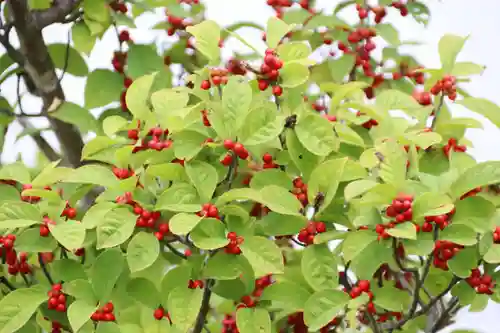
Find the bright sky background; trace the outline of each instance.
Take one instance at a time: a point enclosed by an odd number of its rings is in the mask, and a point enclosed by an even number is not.
[[[400,32],[401,40],[415,40],[423,43],[419,46],[413,46],[408,50],[427,67],[439,66],[439,57],[437,51],[437,44],[441,36],[446,33],[451,33],[470,37],[458,60],[471,61],[487,66],[485,73],[481,76],[475,77],[466,87],[473,96],[487,98],[500,105],[500,92],[498,75],[500,75],[499,42],[500,21],[498,17],[500,10],[500,0],[482,0],[474,4],[469,0],[427,0],[432,15],[430,24],[426,29],[409,18],[402,18],[397,15],[389,15],[388,20],[395,23]],[[269,7],[265,5],[265,0],[203,0],[208,6],[208,17],[215,20],[223,26],[240,21],[253,21],[264,25],[273,12]],[[475,147],[471,152],[479,161],[492,160],[500,160],[500,130],[482,117],[476,116],[484,124],[484,129],[469,130],[466,135],[473,143]],[[462,311],[458,317],[458,322],[452,328],[473,329],[483,333],[497,333],[500,305],[492,304],[482,313],[469,313]],[[21,126],[16,126],[9,133],[2,159],[3,163],[15,161],[19,153],[27,163],[33,163],[35,148],[31,138],[26,137],[15,143],[16,136],[21,130]],[[88,61],[90,69],[110,67],[112,53],[118,46],[114,32],[110,30],[96,46]],[[161,20],[161,16],[146,15],[137,22],[138,28],[131,31],[132,38],[139,43],[157,42],[167,46],[171,41],[163,31],[158,33],[145,30]],[[65,75],[63,83],[68,100],[83,105],[84,80]],[[48,42],[66,42],[68,28],[58,25],[45,29],[44,34]],[[9,99],[11,105],[15,103],[16,80],[7,80],[2,86],[2,95]],[[240,30],[239,33],[256,46],[263,48],[260,33],[254,30]],[[35,99],[26,98],[23,102],[25,113],[38,113],[41,104]],[[316,0],[319,8],[333,8],[337,0]],[[453,106],[455,116],[475,117],[460,106]],[[242,44],[229,42],[227,46],[231,48],[239,48]],[[44,134],[54,144],[54,136]],[[44,121],[37,121],[36,126],[44,126]]]

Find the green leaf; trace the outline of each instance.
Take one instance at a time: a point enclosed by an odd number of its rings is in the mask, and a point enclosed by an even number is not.
[[[90,30],[85,23],[83,21],[74,23],[71,30],[73,43],[76,50],[89,56],[95,45],[97,37],[92,35]]]
[[[495,208],[492,202],[480,196],[475,196],[473,197],[469,197],[459,201],[456,204],[456,212],[453,216],[453,224],[462,224],[472,228],[479,233],[485,233],[494,230],[494,221],[493,217],[495,213]]]
[[[145,45],[133,44],[129,46],[127,58],[127,74],[131,79],[136,79],[145,75],[154,73],[160,70],[165,66],[162,57],[160,57],[155,49],[152,45]]]
[[[364,230],[349,233],[345,240],[343,241],[342,245],[342,249],[344,256],[345,261],[348,262],[350,261],[360,254],[367,246],[376,241],[377,237],[372,231]]]
[[[451,224],[444,229],[440,234],[440,239],[445,240],[459,244],[468,246],[477,244],[477,235],[475,231],[471,228],[465,225],[459,225]]]
[[[330,251],[327,245],[316,245],[312,246],[308,246],[303,252],[301,262],[301,270],[304,278],[312,288],[316,291],[327,289],[335,289],[338,285],[338,277],[337,264],[333,255]]]
[[[264,289],[264,291],[261,296],[259,300],[267,300],[271,301],[275,304],[284,309],[290,310],[290,312],[297,312],[303,310],[306,302],[312,294],[301,285],[299,285],[289,281],[278,281]],[[292,289],[294,292],[290,292]]]
[[[40,284],[33,287],[17,289],[9,293],[0,300],[0,333],[9,333],[18,332],[19,329],[24,326],[37,310],[41,304],[47,300],[46,288]]]
[[[311,48],[308,44],[301,42],[289,42],[289,43],[278,45],[277,52],[279,57],[284,63],[288,62],[308,58],[311,53]]]
[[[398,238],[409,239],[416,240],[417,238],[416,230],[415,226],[411,223],[403,223],[395,226],[395,227],[388,230],[387,233],[392,236]]]
[[[88,75],[88,69],[87,65],[85,61],[78,51],[72,47],[62,43],[55,44],[51,44],[47,46],[50,55],[54,64],[55,68],[62,70],[72,75],[82,77]]]
[[[136,278],[127,283],[126,289],[129,295],[137,301],[152,310],[156,309],[160,303],[160,295],[158,291],[153,282],[145,278]]]
[[[291,62],[284,65],[280,72],[281,82],[281,86],[285,88],[294,88],[305,83],[309,77],[309,69],[305,65],[295,62]]]
[[[87,19],[84,21],[96,21],[100,23],[104,23],[109,22],[110,16],[109,12],[109,8],[106,3],[100,0],[83,0],[83,8],[86,16],[92,20]]]
[[[180,132],[173,134],[173,140],[175,143],[173,146],[175,153],[175,157],[179,159],[184,159],[188,160],[192,159],[202,150],[203,146],[206,136],[200,133],[194,131],[184,130]]]
[[[471,111],[481,115],[486,118],[499,128],[500,126],[500,107],[494,103],[486,99],[481,98],[466,97],[462,100],[455,102],[465,107]]]
[[[220,119],[224,124],[227,134],[227,138],[231,138],[235,136],[243,124],[245,118],[249,111],[252,100],[252,91],[250,85],[246,82],[237,77],[231,77],[226,85],[223,89],[222,105],[222,109],[216,109],[215,112],[219,112]]]
[[[261,203],[264,201],[262,197],[261,192],[254,189],[248,188],[239,188],[237,189],[232,189],[222,194],[217,200],[215,204],[216,206],[220,206],[226,203],[237,200],[249,200]]]
[[[328,120],[320,116],[313,114],[309,114],[300,119],[300,120],[295,127],[295,132],[299,140],[305,148],[314,154],[320,156],[326,156],[338,148],[338,142],[334,134],[332,125]]]
[[[147,118],[150,113],[149,102],[150,104],[150,91],[153,86],[155,80],[156,74],[151,74],[140,77],[133,81],[133,82],[127,90],[125,98],[126,103],[129,110],[135,117],[142,118]]]
[[[383,243],[375,241],[370,243],[366,248],[365,246],[362,253],[354,258],[351,262],[351,268],[358,278],[359,279],[371,279],[373,275],[382,264],[390,262],[393,262],[393,252],[392,248],[388,247]]]
[[[193,214],[182,213],[178,213],[171,218],[169,222],[170,231],[177,235],[185,235],[191,232],[198,224],[203,218]]]
[[[91,316],[97,308],[94,304],[90,304],[84,300],[76,300],[69,306],[67,312],[68,320],[74,332],[78,332],[82,328],[85,323],[89,321]]]
[[[272,211],[282,214],[289,215],[301,215],[299,211],[302,207],[300,201],[291,193],[284,188],[279,186],[273,185],[263,187],[260,191],[261,203],[268,207]]]
[[[458,199],[464,194],[478,187],[494,184],[500,182],[500,161],[490,161],[486,162],[480,163],[468,169],[451,184],[449,193],[454,200]]]
[[[286,136],[286,142],[289,154],[291,159],[295,165],[301,173],[304,180],[308,182],[310,175],[321,159],[319,156],[315,155],[305,148],[303,144],[299,140],[296,135],[295,131],[287,131]]]
[[[214,256],[208,258],[206,265],[203,271],[203,276],[209,278],[220,280],[232,280],[240,277],[240,275],[244,274],[246,270],[252,269],[250,265],[244,256],[228,254],[222,251],[218,251]]]
[[[172,111],[177,111],[182,109],[186,107],[189,101],[189,96],[187,92],[166,88],[168,89],[162,89],[155,92],[151,95],[151,102],[156,113],[172,113]]]
[[[186,288],[191,277],[192,270],[191,266],[187,265],[180,265],[169,270],[162,279],[161,288],[162,305],[166,306],[168,302],[168,296],[171,291],[178,287],[182,287]]]
[[[107,212],[102,220],[97,225],[97,243],[96,245],[97,249],[110,248],[120,245],[127,241],[132,236],[135,226],[137,217],[127,208],[123,207],[119,207]]]
[[[54,112],[50,113],[51,118],[52,117],[76,126],[84,133],[91,132],[98,133],[98,125],[97,121],[94,117],[88,110],[83,108],[76,104],[69,102],[65,102]]]
[[[377,24],[375,27],[378,36],[382,37],[386,42],[392,46],[399,46],[401,43],[399,36],[398,30],[391,24],[389,23],[385,23],[383,24]]]
[[[230,241],[226,238],[225,231],[225,227],[224,223],[217,219],[213,218],[205,218],[194,227],[190,234],[190,237],[196,247],[205,250],[212,250],[224,247]]]
[[[174,212],[196,212],[200,210],[201,206],[196,189],[189,184],[183,183],[176,183],[165,191],[158,197],[155,209],[158,210],[166,210]]]
[[[271,321],[269,313],[265,309],[257,308],[241,308],[236,311],[236,325],[239,332],[244,333],[271,333]]]
[[[282,187],[292,191],[292,179],[284,171],[277,169],[265,169],[254,174],[252,178],[250,183],[250,187],[259,190],[266,186],[270,185],[274,185]]]
[[[52,271],[55,277],[56,275],[59,279],[67,282],[75,280],[82,279],[87,280],[87,275],[84,270],[82,265],[78,262],[70,259],[62,259],[53,262],[51,267],[53,271]]]
[[[274,242],[263,237],[257,236],[253,236],[249,237],[246,237],[240,247],[244,256],[245,256],[254,270],[256,278],[271,274],[282,274],[284,271],[284,266],[282,254],[280,250]]]
[[[206,202],[210,201],[217,185],[218,181],[218,174],[216,169],[211,165],[205,162],[199,161],[193,161],[185,164],[185,170],[187,175],[198,192],[201,201]]]
[[[209,59],[213,63],[218,63],[220,56],[220,50],[218,45],[220,40],[221,30],[219,26],[215,21],[209,20],[205,20],[200,23],[186,28],[186,31],[191,34],[196,38],[196,42],[195,47],[199,51]]]
[[[64,292],[73,297],[78,301],[85,301],[85,303],[95,305],[98,301],[95,296],[92,286],[88,280],[86,280],[86,274],[83,272],[83,276],[85,279],[77,279],[69,281],[65,281],[64,288]],[[78,267],[83,271],[83,268],[80,266],[76,266]],[[66,268],[70,268],[66,264]],[[58,277],[61,278],[61,276]]]
[[[406,291],[398,289],[392,286],[386,285],[385,287],[379,288],[373,290],[374,297],[374,301],[375,305],[379,306],[387,310],[392,311],[403,311],[408,308],[411,302],[410,295]]]
[[[276,48],[280,42],[283,37],[290,31],[291,31],[292,27],[281,20],[275,17],[271,17],[267,22],[266,39],[267,44],[269,48]]]
[[[442,69],[445,73],[450,73],[454,66],[458,54],[462,49],[467,38],[455,35],[449,34],[445,34],[440,40],[438,46],[440,58],[441,59]]]
[[[170,316],[174,325],[183,332],[187,332],[192,326],[196,320],[201,304],[203,296],[203,291],[200,289],[189,289],[185,286],[180,286],[171,291],[168,297],[168,307]]]
[[[344,196],[346,201],[350,201],[356,197],[357,197],[367,192],[371,189],[378,185],[378,183],[372,180],[367,180],[363,179],[361,180],[353,181],[346,186],[344,190]]]
[[[304,309],[304,321],[305,323],[311,331],[317,331],[321,328],[326,325],[336,316],[343,311],[344,308],[350,300],[350,297],[344,292],[336,290],[323,290],[317,292],[310,297],[306,303]]]
[[[355,57],[349,54],[345,54],[337,59],[328,61],[328,67],[330,71],[331,76],[334,82],[340,83],[344,81],[345,78],[350,72],[352,70],[355,63]]]
[[[453,258],[448,261],[448,265],[451,271],[457,276],[461,278],[466,278],[470,276],[471,270],[477,267],[479,258],[478,258],[476,249],[472,247],[468,248],[465,248],[456,253]]]
[[[477,295],[476,290],[471,287],[466,281],[461,281],[452,288],[451,293],[453,296],[458,297],[459,301],[459,304],[463,306],[471,304]]]
[[[160,245],[156,237],[152,233],[139,232],[132,238],[128,245],[127,250],[127,257],[126,257],[131,273],[143,270],[151,266],[157,259],[160,253]]]
[[[293,216],[289,215],[285,216],[274,212],[270,212],[259,221],[259,225],[262,227],[264,234],[274,236],[279,236],[292,235],[296,234],[303,228],[307,227],[307,219],[302,216]]]
[[[32,179],[29,171],[23,163],[19,162],[15,162],[10,164],[4,165],[0,168],[0,180],[14,180],[22,184],[26,184],[30,183],[31,179]]]
[[[102,186],[109,187],[117,187],[119,183],[115,175],[107,168],[103,166],[97,165],[84,165],[74,170],[65,177],[64,177],[63,181],[67,183],[89,184]]]
[[[331,100],[330,105],[330,113],[337,109],[340,104],[346,97],[358,92],[362,92],[361,88],[362,90],[370,85],[366,83],[358,81],[346,83],[337,87],[334,92],[334,95]]]
[[[422,109],[422,106],[410,95],[398,90],[392,89],[388,89],[390,90],[385,90],[378,95],[376,99],[376,106],[378,106],[380,110],[375,110],[379,112],[383,111],[398,110],[402,110],[406,111],[409,110]],[[368,115],[375,118],[375,119],[379,120],[388,116],[388,114],[384,112],[385,113],[370,114]],[[378,114],[379,114],[379,117],[373,117]]]
[[[478,75],[482,74],[485,70],[486,66],[479,65],[471,62],[457,62],[453,67],[453,68],[450,74],[457,77],[463,76]]]
[[[51,252],[56,249],[57,243],[53,237],[40,237],[40,233],[38,228],[30,228],[32,229],[27,229],[17,236],[15,243],[16,251],[32,253],[43,252]]]
[[[415,220],[417,220],[425,216],[435,216],[445,214],[451,211],[454,207],[450,198],[443,194],[439,193],[427,192],[417,197],[413,203],[412,208],[413,215]]]
[[[493,244],[486,253],[483,258],[485,262],[492,264],[496,264],[500,263],[500,244]]]
[[[325,161],[316,167],[311,174],[308,184],[308,200],[312,203],[319,194],[323,195],[324,199],[322,204],[319,208],[318,212],[323,211],[331,203],[335,196],[345,168],[348,158],[342,158],[340,159],[334,159]]]
[[[125,260],[120,250],[116,248],[106,250],[99,255],[93,264],[90,273],[90,278],[95,295],[98,296],[100,301],[107,301],[113,289],[116,282],[117,282],[125,267]]]
[[[121,92],[124,90],[123,82],[123,78],[119,73],[103,69],[97,69],[88,74],[84,91],[85,101],[85,107],[89,109],[105,106],[115,101],[119,100]]]
[[[266,143],[278,137],[282,130],[285,122],[285,117],[277,115],[275,104],[269,102],[260,104],[256,107],[253,107],[244,119],[244,124],[238,132],[238,138],[241,143],[248,146]]]
[[[68,220],[68,221],[56,224],[48,224],[50,232],[59,243],[67,249],[71,251],[81,248],[84,242],[86,230],[82,223],[78,221]]]

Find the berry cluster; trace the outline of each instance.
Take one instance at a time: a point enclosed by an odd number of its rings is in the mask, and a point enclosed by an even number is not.
[[[197,289],[195,288],[203,289],[204,285],[204,284],[203,280],[189,280],[188,284],[188,288],[191,289]]]
[[[386,212],[387,217],[395,218],[395,223],[401,223],[407,221],[411,221],[413,216],[412,215],[412,210],[413,196],[411,195],[402,194],[393,200],[391,205],[387,207]]]
[[[264,169],[268,169],[277,168],[280,166],[273,161],[273,157],[271,154],[267,153],[265,153],[262,157],[263,163],[264,161],[263,167]]]
[[[237,59],[229,59],[227,63],[226,64],[226,68],[228,72],[234,75],[242,75],[240,76],[246,75],[247,71],[243,62]]]
[[[428,92],[415,90],[412,94],[413,98],[421,105],[423,106],[427,106],[432,104],[432,95]]]
[[[43,222],[39,227],[39,233],[41,237],[48,237],[49,233],[50,235],[50,230],[48,226],[50,224],[52,224],[53,225],[57,223],[51,219],[47,216],[44,216],[42,222]]]
[[[236,317],[230,314],[225,314],[224,318],[222,321],[222,328],[221,333],[239,333],[239,331],[236,324]]]
[[[443,148],[443,152],[445,155],[445,156],[449,158],[450,154],[451,151],[458,152],[466,152],[467,148],[465,145],[458,145],[458,143],[457,139],[453,138],[450,138],[448,141],[447,146],[446,144]]]
[[[11,275],[16,275],[20,272],[23,274],[27,274],[31,273],[31,268],[27,262],[27,253],[23,252],[20,253],[18,258],[16,250],[14,248],[16,237],[14,234],[9,234],[5,236],[0,236],[0,258],[5,258],[5,262],[8,266],[8,273]]]
[[[293,330],[293,332],[301,333],[304,332],[308,332],[308,328],[305,323],[304,320],[304,316],[303,312],[296,312],[296,313],[289,315],[287,319],[287,323]],[[280,333],[288,331],[284,329],[285,330],[280,330]]]
[[[241,298],[240,302],[237,306],[237,308],[250,308],[256,306],[260,297],[265,289],[273,283],[272,275],[267,275],[255,280],[255,285],[254,290],[251,295],[246,295]]]
[[[394,1],[390,6],[395,8],[399,10],[400,11],[400,15],[404,17],[408,15],[409,12],[407,6],[401,1]]]
[[[434,258],[433,263],[435,267],[447,271],[448,269],[448,260],[452,259],[464,246],[448,241],[437,240],[435,244],[433,252]]]
[[[308,202],[308,189],[307,184],[304,183],[301,177],[298,177],[293,180],[293,188],[292,192],[296,197],[302,204],[304,207],[307,206]]]
[[[443,214],[435,216],[426,216],[425,218],[425,222],[422,224],[421,229],[424,232],[432,232],[434,228],[433,227],[432,223],[433,223],[442,230],[446,227],[451,223],[451,219],[455,212],[455,208],[453,208],[453,210],[446,214]]]
[[[460,200],[462,200],[466,198],[474,196],[481,192],[482,192],[483,188],[481,187],[477,187],[473,189],[466,193],[460,197]]]
[[[228,153],[225,155],[221,161],[221,165],[227,166],[231,165],[233,161],[233,159],[235,155],[241,159],[245,160],[248,158],[249,154],[248,150],[240,143],[239,142],[235,142],[229,139],[225,139],[223,143],[224,148],[228,150]],[[229,151],[232,151],[232,153],[230,152]]]
[[[229,244],[225,246],[225,252],[229,254],[233,254],[237,255],[241,254],[241,250],[239,246],[243,243],[244,240],[242,236],[238,236],[235,232],[230,232],[227,234],[227,238],[230,242]]]
[[[211,69],[210,74],[211,80],[203,80],[201,83],[201,89],[206,90],[207,90],[211,88],[211,87],[212,82],[214,86],[219,86],[222,84],[226,84],[228,80],[228,70],[224,69]]]
[[[350,290],[349,294],[352,299],[354,299],[360,296],[364,293],[367,293],[370,299],[370,302],[373,298],[373,295],[370,290],[370,281],[366,280],[361,280],[357,282],[357,284]],[[373,313],[375,312],[370,312]]]
[[[201,217],[206,217],[211,218],[220,219],[219,212],[216,206],[212,204],[208,203],[206,203],[202,205],[202,209],[198,212],[195,214]]]
[[[279,76],[279,71],[283,65],[283,61],[277,57],[275,50],[271,49],[266,49],[265,54],[264,61],[260,68],[260,74],[258,82],[258,86],[261,91],[265,91],[271,83],[273,85],[272,90],[273,95],[278,97],[282,95],[283,91],[282,87],[277,84]]]
[[[322,222],[309,221],[307,226],[299,231],[297,238],[299,241],[306,245],[310,245],[314,243],[314,239],[315,235],[326,232],[326,223]]]
[[[77,215],[78,212],[77,212],[76,208],[71,207],[68,201],[67,200],[66,205],[62,213],[61,212],[61,217],[65,217],[68,219],[74,219]]]
[[[127,30],[123,30],[119,33],[118,38],[120,43],[132,42],[130,35],[129,31]]]
[[[181,17],[177,17],[169,14],[167,8],[165,12],[165,13],[167,17],[167,22],[169,23],[170,27],[169,29],[168,27],[167,33],[169,36],[173,36],[176,32],[178,30],[182,31],[186,29],[189,25],[190,27],[191,23]]]
[[[125,3],[121,1],[117,0],[115,0],[110,3],[109,2],[109,7],[115,12],[119,12],[123,14],[126,14],[128,11],[128,9]]]
[[[482,274],[478,268],[476,268],[471,271],[471,275],[466,279],[467,283],[473,288],[475,289],[478,294],[486,294],[490,295],[494,293],[492,289],[495,285],[495,281],[493,281],[492,277],[486,273]]]
[[[114,306],[112,302],[108,302],[103,306],[99,309],[94,312],[91,316],[91,319],[95,322],[112,322],[116,320],[115,316],[113,312],[114,310]]]
[[[115,166],[113,166],[112,169],[112,171],[117,178],[123,180],[123,179],[127,179],[133,176],[136,173],[130,168],[119,168]]]
[[[136,145],[139,140],[139,135],[141,123],[138,120],[137,124],[137,128],[128,130],[127,135],[130,140],[132,140],[131,144],[135,145],[133,149],[132,153],[136,153],[142,151],[151,150],[162,151],[163,149],[167,149],[171,147],[173,141],[168,138],[169,134],[169,130],[167,129],[164,130],[159,127],[151,128],[148,132],[145,138],[141,139],[141,145]]]
[[[56,321],[52,321],[51,324],[51,333],[62,333],[62,325],[58,322]]]
[[[271,210],[267,207],[259,203],[254,203],[250,212],[249,215],[253,217],[257,217],[260,218],[267,215],[270,211]]]
[[[430,90],[430,91],[433,95],[437,95],[442,92],[444,95],[448,96],[449,99],[453,101],[455,100],[457,96],[456,87],[456,79],[454,76],[446,75],[442,79],[437,82],[436,83]]]
[[[375,15],[374,22],[377,24],[381,23],[381,22],[386,15],[387,13],[385,8],[381,6],[377,7],[375,7],[371,8],[371,10]]]
[[[399,71],[395,72],[392,73],[392,79],[394,80],[398,80],[404,77],[414,80],[416,84],[420,84],[421,85],[425,83],[425,73],[419,70],[424,68],[420,66],[419,66],[413,69],[409,69],[407,64],[402,62],[399,66]],[[416,97],[417,101],[420,99]],[[428,97],[424,97],[424,99],[426,98]]]
[[[48,308],[59,312],[66,312],[67,308],[66,303],[66,296],[62,291],[62,284],[58,283],[59,284],[54,284],[51,289],[48,293],[49,298],[48,303]]]
[[[360,20],[363,20],[367,18],[369,13],[367,9],[363,7],[359,4],[356,4],[356,9],[358,13],[358,16]]]
[[[162,320],[163,318],[167,318],[171,323],[171,319],[168,312],[163,309],[164,308],[160,306],[154,311],[153,315],[156,320]]]
[[[25,202],[32,203],[36,203],[40,201],[41,199],[40,197],[36,196],[23,196],[25,195],[21,196],[21,200]],[[31,189],[34,187],[30,184],[23,184],[22,187],[22,191]],[[50,190],[50,187],[46,187],[43,189]]]
[[[499,244],[500,244],[500,227],[498,226],[496,227],[495,228],[495,229],[493,233],[493,237],[494,243]]]
[[[378,121],[374,119],[369,119],[369,120],[363,123],[362,124],[361,126],[367,129],[370,129],[375,126],[378,126]],[[361,112],[359,110],[356,114],[357,117],[360,117],[365,115]]]

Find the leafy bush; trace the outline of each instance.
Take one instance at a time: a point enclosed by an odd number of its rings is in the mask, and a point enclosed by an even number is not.
[[[369,7],[364,1],[341,2],[333,13],[314,11],[313,1],[267,0],[277,13],[268,20],[263,37],[268,46],[264,54],[237,34],[239,27],[261,28],[252,22],[223,27],[204,17],[205,7],[196,0],[157,0],[106,3],[102,0],[7,0],[1,41],[7,51],[0,60],[3,82],[16,72],[31,94],[42,97],[43,107],[39,116],[46,116],[61,145],[61,152],[51,146],[29,123],[20,104],[12,107],[3,99],[2,133],[17,118],[45,156],[34,169],[18,162],[0,168],[0,253],[2,261],[0,312],[0,332],[150,333],[157,332],[343,332],[436,332],[449,325],[459,308],[470,305],[470,311],[482,311],[490,300],[499,302],[500,229],[497,225],[500,162],[477,163],[467,151],[472,144],[464,138],[465,129],[481,127],[475,119],[453,117],[449,108],[456,102],[500,125],[500,107],[484,99],[470,96],[461,85],[485,69],[481,65],[456,60],[467,38],[448,34],[439,41],[440,68],[424,68],[410,55],[399,53],[405,43],[384,16],[392,10],[426,25],[429,10],[421,1],[381,1]],[[165,31],[175,42],[161,55],[154,45],[136,44],[125,26],[134,27],[134,19],[147,10],[166,10],[167,18],[152,28]],[[102,68],[89,71],[85,60],[103,34],[115,27],[121,44],[111,61],[114,70]],[[84,106],[67,102],[56,71],[86,78]],[[72,44],[44,44],[41,29],[55,23],[71,23]],[[252,51],[226,59],[220,56],[226,39],[238,39]],[[347,11],[357,11],[360,20],[351,26],[338,16]],[[22,48],[13,48],[8,38],[11,28],[16,29]],[[105,108],[98,118],[89,109]],[[90,140],[82,140],[87,133],[96,134]]]

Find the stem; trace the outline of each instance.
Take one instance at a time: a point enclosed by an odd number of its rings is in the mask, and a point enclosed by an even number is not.
[[[434,130],[437,124],[437,120],[442,107],[444,103],[444,94],[442,93],[439,99],[437,106],[435,106],[434,111],[434,117],[431,124],[431,128],[434,132]]]
[[[55,285],[55,283],[50,274],[44,262],[41,254],[39,252],[38,257],[38,259],[40,266],[42,269],[44,274],[48,281],[51,285]]]
[[[204,289],[202,302],[196,321],[193,331],[193,333],[201,333],[205,325],[206,317],[208,313],[210,306],[210,300],[212,292],[210,288],[212,287],[213,281],[214,280],[208,279],[206,282],[205,288]]]
[[[16,287],[11,284],[7,279],[5,276],[1,276],[0,279],[0,283],[3,283],[8,289],[12,291],[16,290]]]
[[[179,251],[170,244],[170,242],[163,241],[165,242],[162,242],[172,253],[182,258],[183,259],[187,259],[187,256]]]
[[[454,309],[455,309],[457,304],[459,303],[459,299],[455,297],[449,302],[449,303],[447,308],[443,311],[437,320],[432,327],[430,331],[430,333],[436,333],[443,327],[441,327],[448,318],[449,320],[449,316]]]

